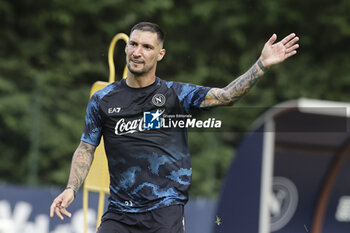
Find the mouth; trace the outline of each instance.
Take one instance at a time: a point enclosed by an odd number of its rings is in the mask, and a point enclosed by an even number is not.
[[[143,64],[145,63],[141,60],[138,60],[130,59],[131,62],[135,64]]]

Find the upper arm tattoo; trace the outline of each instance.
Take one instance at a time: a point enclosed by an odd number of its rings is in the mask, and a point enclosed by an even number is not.
[[[88,173],[92,163],[94,156],[94,154],[96,147],[87,143],[83,142],[81,142],[78,147],[74,153],[72,161],[70,174],[69,178],[68,185],[66,185],[78,190],[81,185],[84,181]]]
[[[202,102],[200,106],[202,108],[212,107],[222,105],[231,105],[237,101],[245,94],[249,91],[264,73],[260,60],[258,60],[248,71],[239,77],[223,88],[214,88],[210,89],[205,98]]]

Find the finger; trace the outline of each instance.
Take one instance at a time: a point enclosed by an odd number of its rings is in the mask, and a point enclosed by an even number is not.
[[[50,216],[51,218],[54,217],[54,213],[55,209],[59,204],[60,200],[56,198],[53,202],[50,207]]]
[[[287,36],[282,40],[281,41],[281,42],[284,46],[286,44],[292,39],[296,36],[295,33],[292,33]]]
[[[56,215],[62,220],[64,220],[64,218],[61,213],[60,210],[60,208],[56,207],[55,210]]]
[[[50,217],[53,218],[54,216],[54,212],[56,205],[57,204],[53,203],[52,204],[50,207]]]
[[[287,49],[286,48],[286,53],[288,53],[292,51],[297,49],[298,47],[299,49],[299,44],[296,44],[291,47]]]
[[[270,38],[266,43],[266,44],[271,45],[276,41],[277,37],[276,33],[275,35],[274,33]]]
[[[297,52],[298,51],[295,50],[291,51],[291,52],[286,54],[285,56],[285,60],[286,59],[296,54]]]
[[[293,46],[298,40],[299,42],[299,37],[295,37],[291,40],[285,45],[287,48]]]
[[[70,218],[71,218],[71,213],[69,212],[64,208],[63,207],[60,211],[62,214]]]

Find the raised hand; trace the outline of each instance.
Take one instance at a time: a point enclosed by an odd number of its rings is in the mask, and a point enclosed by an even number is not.
[[[287,36],[279,42],[275,43],[277,36],[278,35],[274,34],[272,36],[265,44],[261,54],[260,59],[264,67],[269,67],[269,66],[283,62],[286,59],[296,54],[297,53],[296,49],[300,46],[297,43],[299,40],[295,33],[291,33],[291,34]]]

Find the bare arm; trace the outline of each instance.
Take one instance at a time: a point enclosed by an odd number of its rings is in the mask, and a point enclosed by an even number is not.
[[[262,63],[259,59],[248,71],[233,81],[228,85],[224,88],[211,88],[202,102],[200,106],[201,108],[205,108],[223,105],[231,105],[240,99],[243,95],[247,93],[264,73],[264,71],[259,67],[258,63]]]
[[[245,73],[230,83],[230,84],[223,88],[214,88],[210,89],[205,98],[202,102],[200,106],[202,108],[206,108],[224,105],[231,105],[236,102],[249,91],[260,78],[264,73],[267,68],[275,64],[281,63],[286,59],[296,54],[296,49],[300,46],[296,43],[299,39],[293,32],[278,43],[274,43],[278,37],[275,34],[266,42],[260,57],[256,63]]]
[[[92,163],[96,147],[84,142],[81,142],[78,147],[74,153],[72,160],[71,169],[67,187],[53,202],[50,208],[50,217],[52,218],[54,216],[54,212],[62,221],[64,219],[63,216],[71,217],[71,213],[66,210],[66,209],[71,203],[74,199],[75,193],[80,187],[84,181],[88,173]]]
[[[68,182],[67,187],[71,187],[74,190],[78,190],[84,181],[88,173],[92,163],[94,156],[94,152],[96,147],[82,141],[76,150],[73,156],[72,162],[69,179]]]

